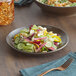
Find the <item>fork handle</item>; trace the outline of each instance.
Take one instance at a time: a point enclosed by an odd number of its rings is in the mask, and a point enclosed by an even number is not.
[[[37,76],[43,76],[49,72],[55,70],[59,69],[57,68],[52,68],[54,69],[50,69],[44,72]]]

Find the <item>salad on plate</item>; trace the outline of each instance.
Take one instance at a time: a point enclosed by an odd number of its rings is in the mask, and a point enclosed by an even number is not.
[[[53,33],[53,31],[50,31],[48,32],[46,27],[39,26],[35,25],[31,25],[29,28],[25,28],[19,32],[19,33],[14,36],[12,42],[13,40],[14,47],[18,49],[19,50],[26,52],[30,52],[39,53],[53,51],[57,50],[58,46],[62,44],[62,40],[60,35],[56,33]]]

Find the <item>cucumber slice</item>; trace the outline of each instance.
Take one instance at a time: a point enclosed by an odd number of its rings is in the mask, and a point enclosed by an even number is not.
[[[35,49],[34,48],[34,45],[26,45],[28,46],[24,47],[24,49],[31,50]]]
[[[23,50],[26,52],[35,52],[32,50]]]
[[[48,41],[48,43],[47,41],[45,46],[48,48],[52,47],[53,43],[53,42]]]
[[[27,44],[24,48],[24,51],[29,52],[34,52],[34,45],[32,44],[28,45]]]
[[[15,44],[18,44],[20,39],[20,37],[16,37],[15,42]]]
[[[23,50],[33,50],[34,49],[34,45],[33,44],[27,45],[26,45],[23,43],[19,43],[17,46],[18,49]]]
[[[53,44],[52,46],[56,51],[57,47],[57,46]]]
[[[21,43],[20,42],[17,46],[17,47],[19,50],[23,50],[25,46],[25,44]]]
[[[29,31],[29,29],[24,29],[19,32],[21,33],[28,33]]]

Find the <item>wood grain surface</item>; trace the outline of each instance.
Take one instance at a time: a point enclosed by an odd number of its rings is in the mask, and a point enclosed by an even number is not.
[[[42,12],[40,8],[34,3],[31,6],[27,7],[15,7],[15,19],[13,23],[9,26],[6,26],[0,27],[0,76],[20,76],[19,70],[23,68],[33,67],[34,66],[42,64],[46,62],[48,62],[59,58],[62,57],[71,51],[74,52],[76,51],[76,15],[64,16],[60,16],[54,15],[50,13],[46,13]],[[70,39],[69,40],[69,44],[64,49],[46,56],[47,55],[43,56],[31,56],[22,54],[17,52],[8,46],[6,42],[6,37],[8,34],[8,33],[17,28],[24,26],[28,26],[30,24],[44,24],[56,26],[65,30],[68,34]]]

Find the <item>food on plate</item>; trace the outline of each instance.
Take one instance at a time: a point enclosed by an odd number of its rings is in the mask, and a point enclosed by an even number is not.
[[[52,6],[61,7],[65,7],[76,6],[76,0],[36,0],[38,1],[45,4]]]
[[[62,44],[62,40],[60,35],[56,33],[53,33],[53,31],[50,31],[48,32],[46,27],[39,26],[35,25],[31,25],[29,28],[25,28],[21,30],[18,34],[16,34],[13,38],[14,47],[20,50],[27,52],[32,52],[36,53],[41,52],[47,52],[56,50],[58,47],[58,46]]]

